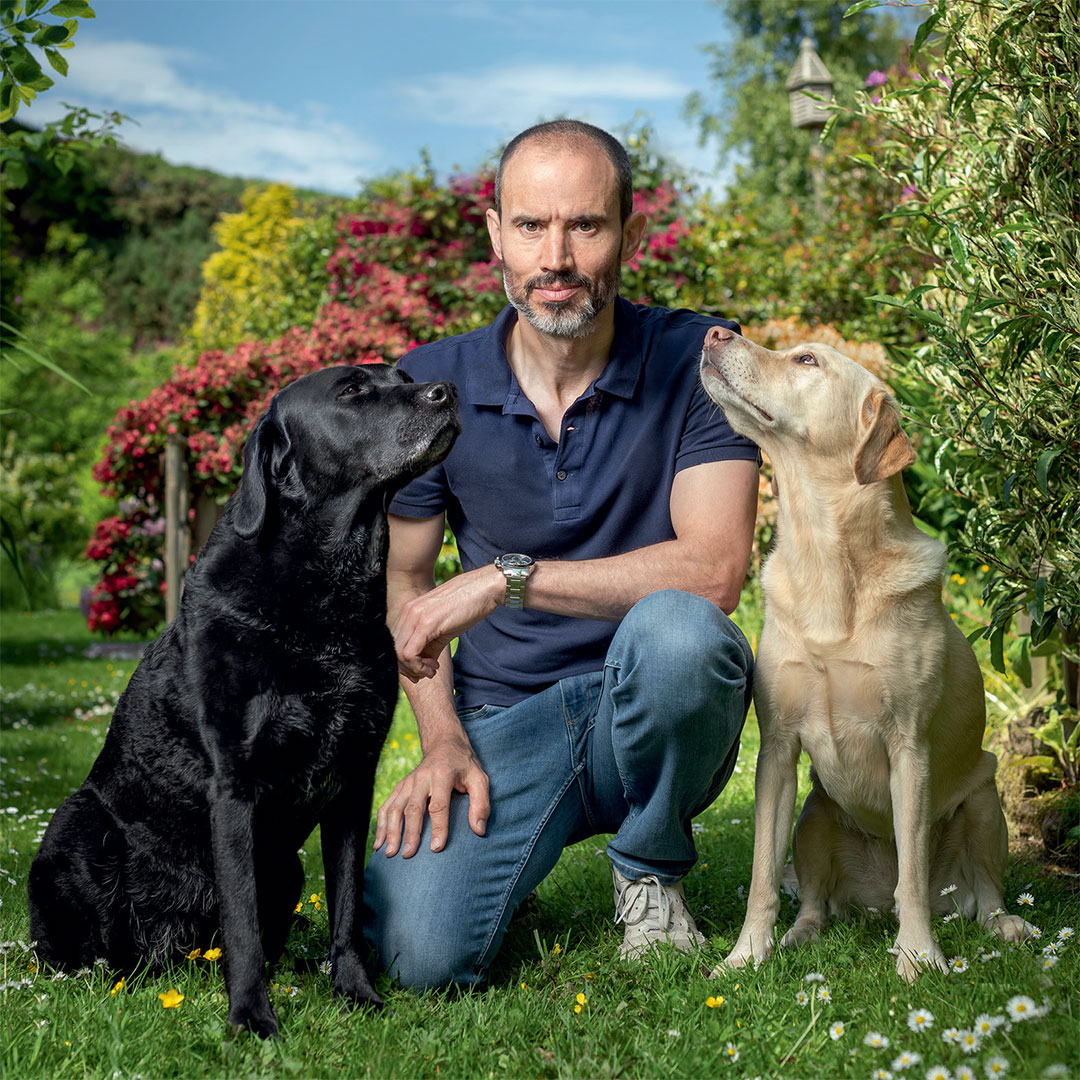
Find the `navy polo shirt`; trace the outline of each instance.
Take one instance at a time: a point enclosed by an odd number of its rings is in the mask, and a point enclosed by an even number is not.
[[[611,556],[676,538],[670,515],[670,492],[676,472],[701,463],[733,459],[759,461],[757,446],[731,430],[722,412],[700,388],[699,362],[706,330],[716,323],[738,331],[738,325],[692,312],[636,305],[617,298],[613,346],[605,370],[565,413],[559,442],[552,441],[508,364],[505,345],[518,313],[508,305],[489,327],[415,348],[398,365],[416,381],[452,381],[459,391],[462,432],[444,462],[400,491],[389,508],[392,514],[415,519],[445,514],[456,537],[464,570],[474,569],[507,552],[523,552],[539,560],[581,560]],[[501,606],[461,637],[453,662],[458,707],[513,704],[569,676],[600,670],[617,624],[532,611],[508,611]]]

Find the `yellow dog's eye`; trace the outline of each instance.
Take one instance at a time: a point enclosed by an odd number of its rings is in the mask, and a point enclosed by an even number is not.
[[[811,354],[802,354],[796,358],[795,362],[809,366],[818,366],[818,363],[815,357]]]

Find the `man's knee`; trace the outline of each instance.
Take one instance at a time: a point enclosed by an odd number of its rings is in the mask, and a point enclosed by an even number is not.
[[[752,650],[739,627],[713,603],[698,595],[678,590],[663,590],[646,596],[634,606],[623,620],[609,656],[627,674],[629,668],[641,666],[649,672],[648,681],[659,688],[675,685],[688,689],[696,685],[707,696],[726,690],[741,694],[749,684],[753,666]]]

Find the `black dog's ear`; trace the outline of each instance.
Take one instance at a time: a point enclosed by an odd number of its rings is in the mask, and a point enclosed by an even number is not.
[[[240,487],[235,496],[236,508],[233,520],[233,526],[238,535],[245,539],[252,539],[260,532],[265,521],[268,501],[274,489],[291,446],[288,434],[279,415],[278,403],[275,399],[266,413],[260,417],[243,449],[244,467]]]

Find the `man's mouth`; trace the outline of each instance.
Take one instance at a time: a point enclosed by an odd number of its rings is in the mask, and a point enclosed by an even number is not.
[[[552,304],[557,304],[567,301],[587,285],[587,281],[579,277],[572,277],[567,279],[551,278],[540,278],[529,283],[527,287],[527,295],[531,296],[536,295],[546,302]]]

